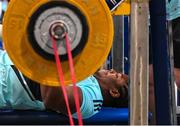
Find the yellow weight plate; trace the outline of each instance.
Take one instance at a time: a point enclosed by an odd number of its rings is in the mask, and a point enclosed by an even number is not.
[[[46,85],[55,86],[59,86],[59,81],[55,61],[47,59],[40,55],[37,51],[32,45],[31,38],[29,38],[30,35],[28,31],[31,17],[36,13],[38,9],[45,5],[55,0],[12,0],[9,5],[7,10],[5,14],[3,25],[3,39],[5,47],[9,55],[13,62],[22,73],[32,79],[42,84]],[[76,78],[79,81],[93,74],[103,63],[106,59],[112,45],[113,35],[113,24],[111,14],[105,2],[101,0],[57,0],[54,2],[65,2],[71,5],[79,10],[84,16],[86,20],[88,29],[88,35],[85,46],[83,47],[82,51],[73,58],[74,62]],[[71,83],[70,73],[67,61],[63,61],[62,66],[65,78],[65,82],[67,85]]]

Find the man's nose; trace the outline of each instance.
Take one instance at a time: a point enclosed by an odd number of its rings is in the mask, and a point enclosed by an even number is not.
[[[127,82],[128,80],[128,76],[126,74],[122,74],[122,76]]]

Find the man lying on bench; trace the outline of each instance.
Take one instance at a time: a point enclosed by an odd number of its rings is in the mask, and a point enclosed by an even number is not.
[[[67,115],[67,111],[64,98],[63,99],[63,94],[59,87],[52,87],[40,85],[24,76],[13,64],[5,51],[0,50],[0,109],[6,109],[29,110],[44,110],[48,109],[60,112]],[[85,119],[90,117],[99,112],[102,106],[109,107],[128,107],[128,77],[125,75],[117,72],[113,70],[99,70],[93,75],[77,83],[78,91],[80,99],[82,117]],[[72,86],[66,86],[66,90],[67,92],[71,110],[75,119],[76,117],[76,112]]]

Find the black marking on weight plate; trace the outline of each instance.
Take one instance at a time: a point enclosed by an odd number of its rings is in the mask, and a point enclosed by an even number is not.
[[[111,11],[112,11],[118,7],[124,0],[106,0],[106,2],[108,5]]]

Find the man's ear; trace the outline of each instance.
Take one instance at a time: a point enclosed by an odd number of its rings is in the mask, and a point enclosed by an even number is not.
[[[110,95],[114,98],[119,98],[120,96],[120,92],[119,94],[118,89],[114,88],[109,90]]]

